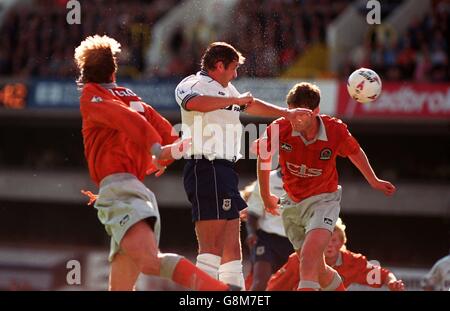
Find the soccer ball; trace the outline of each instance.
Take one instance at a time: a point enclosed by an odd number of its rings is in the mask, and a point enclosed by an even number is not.
[[[349,93],[352,98],[361,103],[368,103],[373,101],[377,99],[381,92],[382,88],[382,83],[380,78],[376,72],[370,69],[364,68],[359,68],[352,73],[348,78],[347,87]]]

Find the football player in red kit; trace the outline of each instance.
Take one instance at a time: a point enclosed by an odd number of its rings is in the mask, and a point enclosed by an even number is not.
[[[80,108],[82,117],[82,130],[85,152],[91,178],[100,188],[94,205],[98,212],[98,216],[111,238],[111,249],[109,258],[111,265],[109,284],[109,290],[132,290],[140,273],[165,277],[183,286],[198,290],[228,290],[229,286],[212,278],[183,257],[176,254],[159,253],[158,245],[160,230],[160,217],[155,196],[143,183],[145,175],[156,171],[159,176],[169,162],[183,154],[189,146],[190,139],[176,141],[178,137],[172,135],[172,125],[129,89],[118,87],[115,83],[115,74],[117,70],[116,54],[120,52],[120,44],[110,37],[94,35],[85,39],[75,50],[75,59],[80,75],[77,82],[81,88]]]
[[[298,290],[344,290],[345,288],[338,273],[324,262],[324,254],[340,212],[341,188],[338,184],[338,174],[336,168],[336,156],[348,157],[364,176],[371,186],[387,195],[392,195],[396,189],[390,182],[379,179],[372,169],[364,152],[341,120],[325,115],[319,114],[320,91],[317,86],[309,83],[299,83],[294,86],[287,95],[288,108],[307,108],[313,111],[311,116],[304,116],[299,122],[293,123],[283,118],[274,121],[267,129],[264,136],[258,140],[258,176],[261,196],[267,211],[278,215],[279,203],[282,208],[282,218],[287,236],[299,254],[300,262],[300,279]],[[281,198],[270,193],[269,176],[270,172],[267,168],[275,151],[279,151],[279,162],[282,168],[283,186],[287,194]]]

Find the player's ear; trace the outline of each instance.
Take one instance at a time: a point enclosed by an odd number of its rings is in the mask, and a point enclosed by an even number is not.
[[[216,61],[216,70],[222,71],[221,72],[225,70],[225,67],[223,62],[222,61],[218,61],[217,63]]]
[[[320,113],[320,109],[319,106],[317,107],[313,110],[313,115],[318,115]]]

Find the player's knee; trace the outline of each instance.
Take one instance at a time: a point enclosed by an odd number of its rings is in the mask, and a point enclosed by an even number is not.
[[[161,266],[160,265],[160,261],[157,255],[151,255],[147,256],[143,256],[139,258],[137,262],[141,272],[148,275],[159,275],[160,273]]]

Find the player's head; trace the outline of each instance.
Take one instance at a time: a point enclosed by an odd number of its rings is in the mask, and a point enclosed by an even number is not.
[[[341,218],[338,218],[333,233],[325,251],[325,257],[330,258],[332,258],[338,255],[338,254],[341,249],[345,249],[345,245],[347,241],[347,239],[345,231],[346,227]]]
[[[321,93],[319,88],[315,85],[310,83],[305,82],[301,82],[293,86],[287,95],[286,100],[289,108],[307,108],[314,111],[319,105],[321,97]]]
[[[307,82],[297,83],[297,84],[293,86],[287,95],[286,100],[289,108],[293,109],[296,108],[305,108],[309,109],[313,111],[312,118],[305,119],[300,122],[295,123],[291,122],[292,126],[295,130],[300,132],[304,130],[309,128],[313,123],[315,119],[319,112],[319,105],[321,97],[321,93],[319,88],[315,85]]]
[[[237,77],[237,68],[245,62],[245,57],[243,57],[241,53],[228,43],[222,42],[215,42],[210,44],[204,53],[201,59],[201,69],[208,72],[214,71],[218,71],[222,74],[225,75],[229,82],[230,81]]]
[[[79,71],[79,76],[77,80],[77,84],[92,83],[106,83],[113,82],[115,73],[117,70],[116,54],[120,52],[120,43],[113,39],[105,35],[104,36],[94,35],[86,38],[75,50],[74,58]]]

